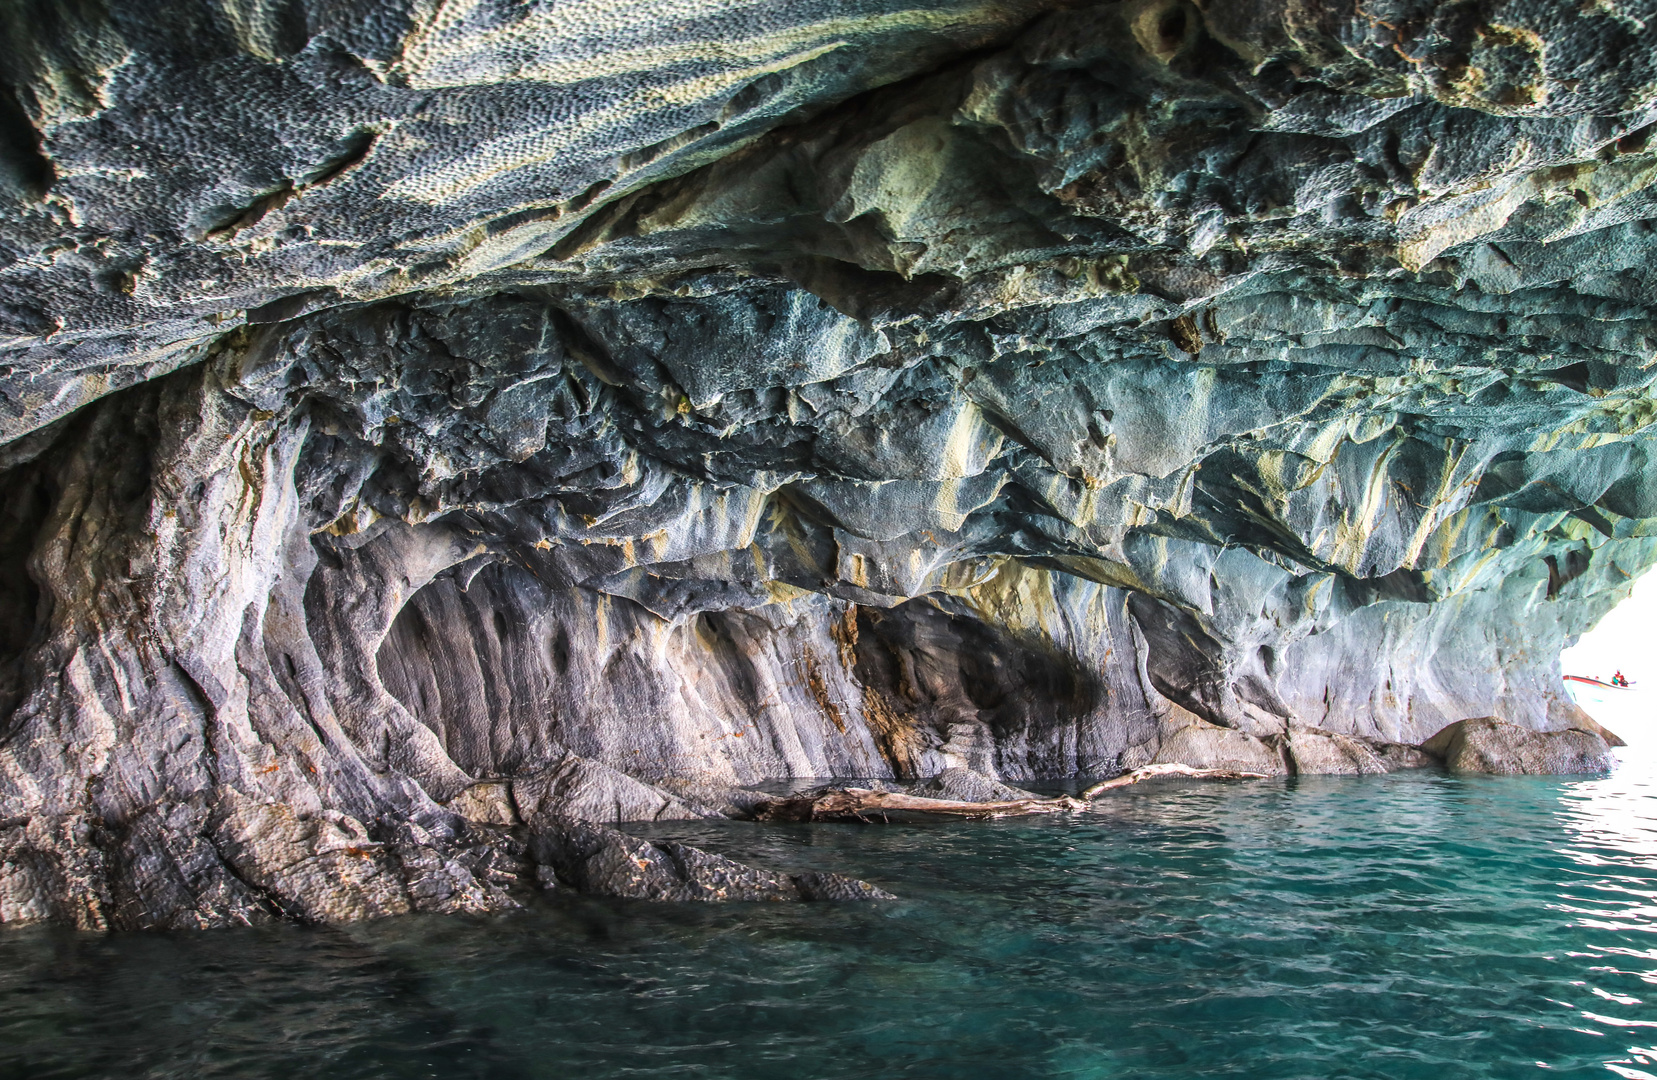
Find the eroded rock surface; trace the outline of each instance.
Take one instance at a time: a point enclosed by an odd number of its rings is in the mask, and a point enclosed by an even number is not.
[[[1528,0],[1501,3],[1011,2],[375,3],[72,5],[26,0],[0,16],[0,920],[58,919],[86,926],[214,925],[282,914],[336,920],[403,910],[491,910],[537,871],[526,813],[618,820],[741,810],[749,785],[785,776],[919,779],[967,768],[998,782],[1112,774],[1158,761],[1263,773],[1367,771],[1416,763],[1407,749],[1461,719],[1494,715],[1531,733],[1582,727],[1558,680],[1557,656],[1657,558],[1653,268],[1657,263],[1657,20],[1627,7]],[[658,888],[691,889],[682,858]]]
[[[944,770],[936,776],[907,788],[910,795],[977,803],[1039,798],[1035,793],[1006,784],[969,769],[958,767]]]
[[[1533,731],[1489,717],[1464,720],[1446,728],[1421,746],[1424,751],[1442,760],[1451,773],[1520,774],[1589,774],[1607,771],[1612,763],[1609,744],[1597,733],[1573,728],[1549,732]]]
[[[892,894],[864,882],[837,874],[816,872],[788,875],[756,868],[679,842],[653,842],[577,819],[546,822],[529,843],[543,886],[567,885],[588,894],[628,899],[701,902],[855,900],[893,899]]]

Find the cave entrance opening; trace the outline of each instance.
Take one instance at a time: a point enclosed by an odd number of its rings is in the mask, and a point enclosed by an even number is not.
[[[1606,614],[1599,623],[1561,654],[1561,672],[1574,700],[1596,719],[1632,743],[1657,742],[1657,574],[1647,573],[1637,581],[1629,597]],[[1629,683],[1626,687],[1613,685],[1619,675]]]

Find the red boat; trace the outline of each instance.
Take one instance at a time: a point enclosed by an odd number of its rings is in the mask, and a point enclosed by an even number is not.
[[[1632,688],[1632,683],[1618,684],[1587,677],[1574,675],[1564,675],[1562,679],[1608,689],[1621,690],[1627,690]]]

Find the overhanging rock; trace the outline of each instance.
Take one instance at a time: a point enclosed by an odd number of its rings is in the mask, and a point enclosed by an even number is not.
[[[1559,681],[1557,656],[1657,558],[1653,287],[1657,27],[1568,3],[1017,3],[381,4],[61,5],[38,0],[0,15],[0,921],[53,918],[88,926],[214,925],[288,912],[318,918],[500,907],[533,882],[514,793],[535,778],[624,815],[697,814],[759,780],[789,777],[921,778],[960,768],[1009,781],[1108,774],[1199,754],[1263,771],[1367,772],[1417,760],[1408,747],[1472,716],[1544,732],[1584,726]]]

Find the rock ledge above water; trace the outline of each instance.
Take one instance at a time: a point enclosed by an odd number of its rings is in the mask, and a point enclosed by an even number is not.
[[[1576,729],[1548,732],[1534,731],[1490,717],[1462,720],[1445,728],[1421,745],[1422,750],[1441,760],[1450,773],[1561,775],[1591,774],[1606,772],[1614,764],[1609,743],[1597,733]]]

